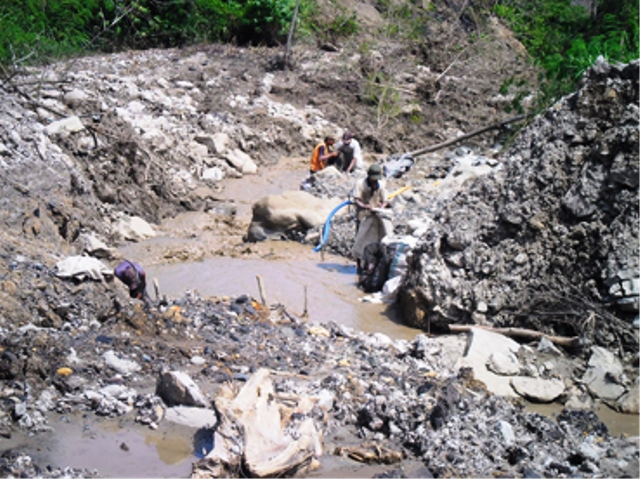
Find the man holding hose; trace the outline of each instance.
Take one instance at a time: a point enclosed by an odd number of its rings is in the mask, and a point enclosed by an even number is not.
[[[353,201],[357,208],[357,230],[353,253],[356,258],[359,277],[364,271],[364,250],[369,244],[378,242],[387,235],[393,232],[392,224],[384,210],[388,205],[388,198],[381,165],[373,164],[368,168],[367,177],[356,182],[352,195]]]

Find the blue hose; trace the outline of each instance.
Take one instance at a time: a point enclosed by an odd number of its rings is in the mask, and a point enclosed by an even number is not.
[[[321,239],[321,243],[314,248],[314,252],[320,251],[326,242],[329,235],[331,224],[332,219],[335,214],[342,208],[351,204],[352,204],[352,200],[346,200],[333,209],[329,215],[324,225],[322,238]]]

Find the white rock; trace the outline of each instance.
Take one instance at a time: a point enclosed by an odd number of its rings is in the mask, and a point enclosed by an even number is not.
[[[213,167],[211,168],[207,168],[202,171],[201,179],[215,182],[220,181],[225,177],[225,174],[220,167]]]
[[[564,382],[560,379],[550,379],[526,377],[519,376],[511,379],[511,384],[514,390],[520,395],[533,402],[546,403],[552,402],[560,396],[564,391],[565,387]]]
[[[234,149],[226,154],[226,159],[233,167],[239,171],[244,174],[255,174],[257,171],[257,166],[250,156],[238,149]]]
[[[168,405],[182,405],[208,408],[209,404],[206,398],[197,385],[186,373],[178,371],[167,371],[162,373],[157,388],[157,393]]]
[[[551,354],[555,356],[561,356],[562,352],[548,339],[544,337],[542,337],[539,342],[537,348],[536,347],[537,352]]]
[[[48,136],[58,136],[65,137],[73,133],[84,130],[84,126],[78,116],[73,116],[60,120],[56,121],[50,124],[45,127],[45,131]]]
[[[107,364],[120,373],[124,375],[128,375],[133,373],[139,371],[141,368],[139,364],[132,360],[122,359],[117,356],[114,351],[110,350],[103,353],[103,358]]]
[[[195,365],[202,365],[206,363],[206,360],[201,356],[195,356],[190,359],[190,362]]]
[[[515,436],[512,425],[505,421],[501,420],[499,422],[500,431],[504,440],[505,444],[507,447],[515,444]]]
[[[503,352],[492,353],[487,362],[487,368],[494,373],[501,375],[510,376],[517,375],[520,371],[520,364],[516,355],[512,352],[502,353]]]
[[[196,429],[207,428],[214,428],[217,424],[217,417],[214,410],[199,407],[181,406],[176,406],[167,408],[164,419],[175,423]]]
[[[84,90],[76,89],[68,92],[64,95],[63,99],[67,106],[73,109],[77,107],[88,100],[89,96]]]
[[[595,345],[592,349],[592,354],[589,360],[588,367],[581,381],[587,385],[592,394],[604,400],[613,401],[617,400],[625,391],[625,387],[620,384],[623,373],[623,366],[619,359],[610,351]]]
[[[143,219],[136,216],[130,217],[125,215],[116,223],[115,230],[123,239],[134,241],[140,241],[151,238],[156,236],[156,233],[151,225]]]
[[[474,378],[484,383],[489,391],[495,394],[508,397],[517,397],[516,393],[510,385],[510,377],[498,375],[489,370],[486,366],[490,356],[497,353],[501,353],[506,355],[510,353],[515,353],[519,350],[520,346],[517,342],[503,335],[485,330],[480,328],[471,328],[467,341],[467,349],[464,357],[462,357],[458,363],[458,367],[471,367],[473,370]]]

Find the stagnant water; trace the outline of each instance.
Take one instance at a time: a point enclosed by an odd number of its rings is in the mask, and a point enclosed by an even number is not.
[[[395,339],[412,339],[423,331],[403,325],[396,306],[367,302],[367,296],[356,286],[356,269],[354,264],[340,257],[325,257],[323,261],[320,254],[316,260],[307,258],[278,260],[233,258],[219,257],[188,264],[150,265],[147,270],[149,276],[158,280],[162,294],[176,298],[188,290],[196,291],[203,297],[237,296],[247,294],[259,300],[264,293],[266,303],[270,305],[281,303],[293,314],[300,316],[306,311],[309,321],[325,323],[330,321],[367,332],[381,332]],[[286,247],[291,249],[302,248],[302,245],[290,243]]]

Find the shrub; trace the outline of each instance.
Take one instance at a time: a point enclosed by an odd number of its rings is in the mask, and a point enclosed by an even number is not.
[[[627,62],[638,57],[638,3],[634,0],[594,0],[594,9],[589,11],[569,0],[498,0],[493,9],[494,13],[506,22],[536,61],[546,71],[546,81],[542,89],[547,102],[574,89],[577,81],[585,70],[592,65],[598,56],[602,54],[610,63]]]
[[[26,61],[42,61],[51,56],[67,55],[87,51],[115,51],[127,48],[176,47],[199,42],[235,41],[241,44],[264,45],[277,45],[285,42],[297,0],[46,0],[1,0],[0,5],[0,65]],[[302,0],[300,11],[306,12],[310,0]]]

